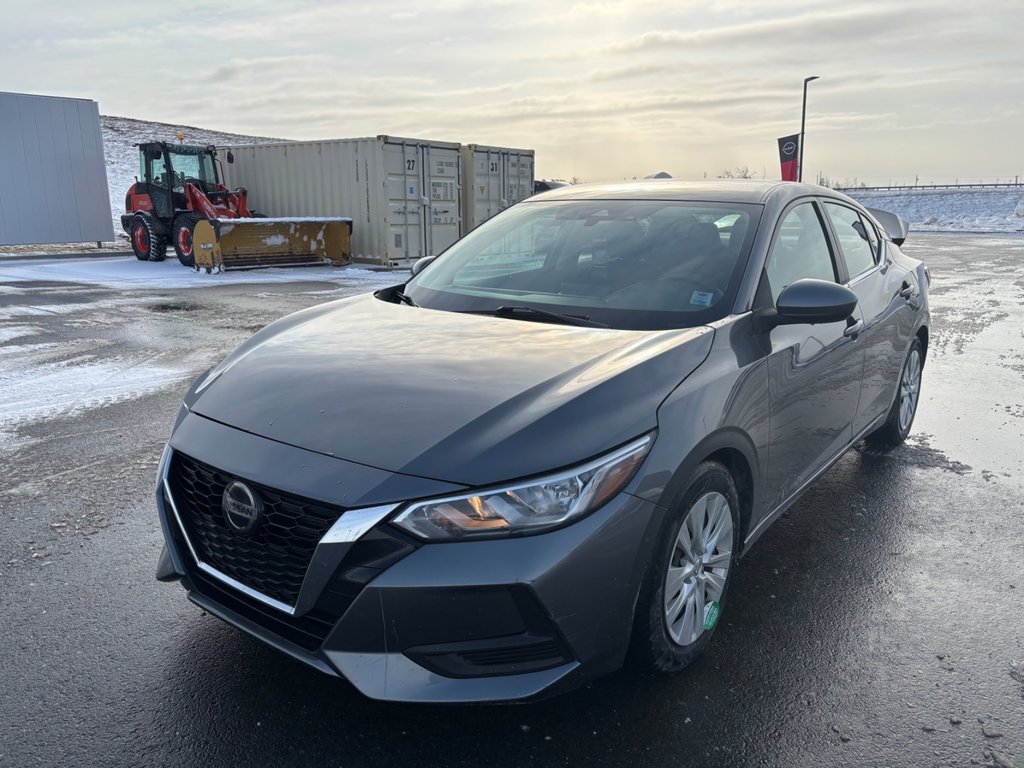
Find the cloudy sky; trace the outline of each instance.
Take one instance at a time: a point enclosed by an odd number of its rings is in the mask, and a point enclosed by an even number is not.
[[[0,51],[0,89],[97,99],[102,113],[291,139],[333,138],[382,134],[536,148],[538,176],[604,181],[664,170],[681,177],[715,176],[739,165],[778,178],[775,138],[799,130],[801,83],[806,75],[821,75],[809,91],[805,175],[883,183],[891,179],[947,182],[1024,176],[1024,4],[1017,0],[975,0],[964,2],[675,0],[430,0],[390,0],[386,2],[296,0],[153,3],[116,0],[21,2],[0,0],[6,33]]]

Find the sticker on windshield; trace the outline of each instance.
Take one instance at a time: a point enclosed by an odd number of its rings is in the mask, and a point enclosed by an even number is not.
[[[690,304],[692,305],[708,307],[712,305],[713,299],[713,293],[705,291],[693,291],[691,295]]]

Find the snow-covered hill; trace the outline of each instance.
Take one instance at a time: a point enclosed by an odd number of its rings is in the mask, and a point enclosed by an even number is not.
[[[1024,188],[998,188],[994,189],[958,189],[875,191],[852,189],[843,192],[865,205],[897,213],[911,223],[911,229],[922,231],[1008,232],[1024,231]]]
[[[281,140],[269,138],[241,135],[186,126],[174,125],[113,116],[101,116],[101,122],[110,202],[115,234],[120,242],[126,243],[127,239],[120,226],[120,216],[124,211],[125,193],[139,173],[138,150],[136,144],[152,140],[178,142],[177,133],[183,133],[185,143],[199,144],[258,143]]]
[[[871,191],[845,190],[847,194],[867,205],[895,212],[910,221],[913,229],[920,231],[956,231],[999,232],[1024,231],[1024,189],[1004,189]],[[205,129],[111,116],[102,116],[101,120],[111,208],[115,232],[120,242],[126,245],[127,239],[120,228],[120,216],[124,208],[124,194],[139,172],[137,143],[153,139],[175,142],[179,132],[185,133],[185,143],[207,144],[256,143],[276,141],[280,139],[235,134]]]

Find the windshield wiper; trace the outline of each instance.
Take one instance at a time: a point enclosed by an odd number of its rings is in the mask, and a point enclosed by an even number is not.
[[[414,300],[399,289],[392,290],[391,296],[399,300],[399,302],[415,307],[419,306]]]
[[[561,314],[526,306],[504,305],[497,308],[492,314],[496,317],[504,317],[513,318],[519,315],[531,316],[540,319],[546,319],[568,325],[598,328],[608,328],[606,324],[590,320],[589,316]]]

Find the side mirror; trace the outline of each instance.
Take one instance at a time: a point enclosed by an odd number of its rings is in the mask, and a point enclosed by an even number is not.
[[[227,161],[230,165],[234,163],[234,156],[232,151],[228,149],[226,156]]]
[[[828,281],[806,278],[797,281],[784,288],[777,301],[776,308],[762,314],[762,321],[770,327],[788,324],[822,324],[844,321],[852,315],[857,306],[858,300],[856,294],[847,287]]]
[[[865,209],[880,223],[895,245],[902,246],[906,239],[909,233],[909,224],[906,220],[894,213],[874,208],[869,207]]]
[[[435,260],[436,256],[427,256],[419,259],[411,266],[411,276],[415,277],[427,267],[431,263]]]
[[[162,151],[159,149],[151,149],[146,151],[147,159],[151,160],[158,160],[162,158]]]

